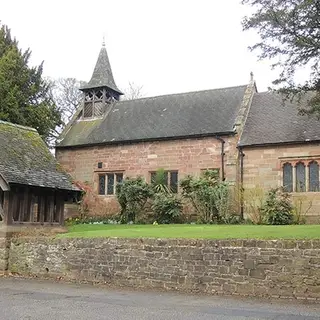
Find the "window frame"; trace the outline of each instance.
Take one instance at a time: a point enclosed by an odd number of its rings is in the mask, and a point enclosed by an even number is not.
[[[164,171],[167,175],[167,181],[166,186],[169,187],[172,193],[178,193],[179,191],[179,171],[177,170],[164,170]],[[149,174],[150,179],[149,180],[152,185],[153,180],[152,182],[152,176],[158,172],[156,171],[150,171]],[[172,174],[176,174],[177,180],[176,178],[176,183],[172,183]],[[173,187],[174,184],[174,189]]]
[[[285,162],[282,166],[282,186],[284,189],[285,190],[290,193],[293,192],[294,188],[293,177],[293,172],[294,172],[292,163],[289,162]],[[285,184],[285,168],[286,166],[290,167],[291,170],[290,175],[291,175],[290,180],[290,185]]]
[[[295,189],[297,193],[307,192],[307,181],[306,166],[304,162],[300,161],[296,163],[295,168]],[[304,177],[303,178],[304,181],[301,182],[301,186],[299,183],[301,181],[300,177]],[[301,171],[300,169],[301,167]]]
[[[115,196],[116,194],[116,189],[118,184],[122,183],[122,182],[124,179],[124,171],[110,171],[106,172],[98,172],[98,195],[101,196]],[[109,184],[108,175],[113,175],[113,189],[112,193],[109,193],[108,190]],[[101,193],[100,190],[100,178],[103,177],[104,177],[104,193]],[[121,176],[121,181],[118,180],[118,177]]]
[[[320,171],[319,161],[315,160],[313,160],[308,163],[308,166],[309,170],[308,175],[309,175],[308,180],[309,185],[307,186],[309,187],[308,190],[310,192],[319,192],[320,190],[320,176],[319,169]],[[313,190],[312,183],[312,165],[316,165],[317,171],[316,169],[317,179],[316,190]]]
[[[281,186],[285,188],[285,176],[284,171],[285,165],[291,165],[292,168],[291,173],[292,175],[291,180],[292,186],[291,190],[286,191],[290,193],[320,192],[320,159],[316,158],[301,158],[299,159],[293,159],[287,160],[283,159],[281,162]],[[304,182],[302,189],[298,186],[300,180],[302,175]],[[315,176],[317,181],[318,180],[315,184],[315,179],[311,177],[312,171]],[[315,172],[312,170],[318,170]]]

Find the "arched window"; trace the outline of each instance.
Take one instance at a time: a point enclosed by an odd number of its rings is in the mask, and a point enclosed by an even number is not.
[[[305,167],[304,163],[300,162],[296,165],[296,191],[299,192],[305,192],[306,190],[306,180]]]
[[[309,190],[310,192],[314,192],[319,191],[319,165],[317,161],[313,161],[309,163]]]
[[[283,167],[283,186],[287,192],[292,192],[293,190],[293,182],[292,165],[289,163],[285,163]]]

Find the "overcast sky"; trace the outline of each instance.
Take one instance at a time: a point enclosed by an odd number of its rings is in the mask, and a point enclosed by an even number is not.
[[[115,80],[119,88],[125,89],[130,81],[143,86],[143,93],[148,96],[207,89],[247,84],[250,78],[249,73],[253,70],[259,92],[266,90],[276,75],[270,68],[270,61],[258,62],[256,54],[248,51],[247,47],[258,39],[255,33],[242,32],[241,19],[252,10],[240,4],[240,0],[92,0],[58,0],[52,1],[30,0],[0,0],[1,22],[8,25],[22,48],[32,48],[32,64],[38,64],[44,59],[44,74],[53,78],[64,77],[74,77],[80,80],[89,81],[105,34],[106,45]]]

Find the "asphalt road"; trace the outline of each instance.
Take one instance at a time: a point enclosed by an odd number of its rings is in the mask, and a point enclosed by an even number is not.
[[[278,301],[274,302],[262,302],[257,300],[224,298],[225,297],[195,296],[179,294],[117,290],[86,285],[78,285],[57,283],[46,281],[29,280],[6,278],[0,278],[0,320],[18,320],[22,319],[43,320],[82,320],[86,319],[131,320],[160,319],[189,320],[237,320],[268,319],[281,320],[285,319],[296,320],[320,320],[320,304],[303,304],[299,302]]]

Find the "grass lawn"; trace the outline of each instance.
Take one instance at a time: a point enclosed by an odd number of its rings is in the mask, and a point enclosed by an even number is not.
[[[69,227],[69,232],[58,236],[60,238],[71,237],[76,238],[113,237],[136,238],[142,237],[147,238],[187,238],[210,239],[299,239],[320,239],[320,225],[301,225],[279,226],[265,226],[243,225],[76,225]]]

